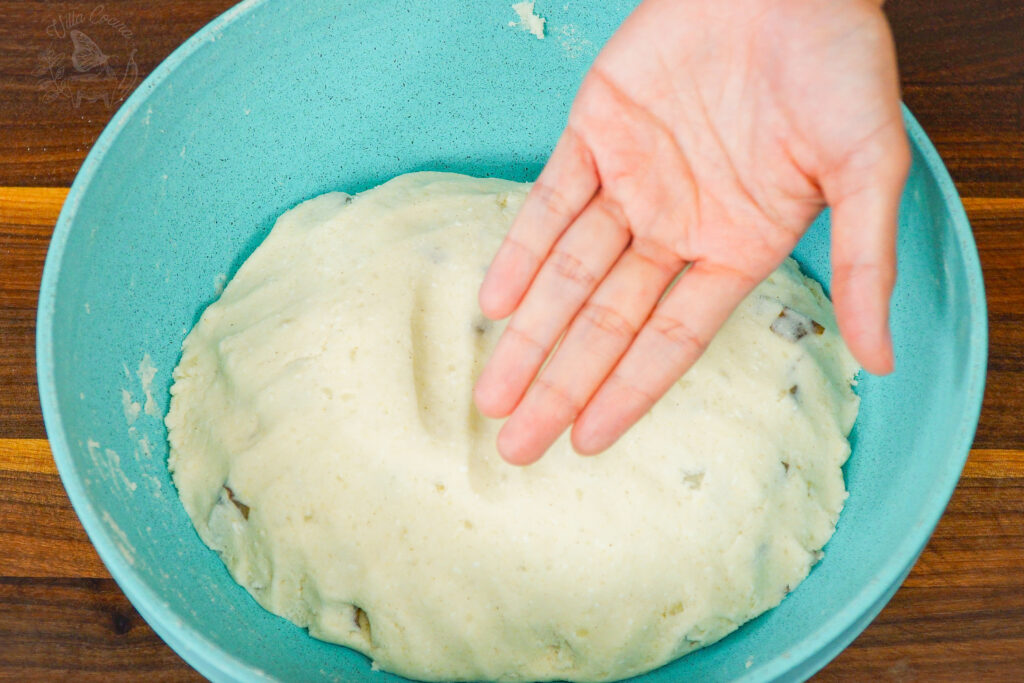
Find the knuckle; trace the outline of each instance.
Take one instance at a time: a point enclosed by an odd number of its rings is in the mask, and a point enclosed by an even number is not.
[[[709,343],[707,339],[694,331],[689,325],[675,318],[663,315],[655,315],[650,318],[649,324],[651,331],[667,341],[671,348],[675,349],[678,355],[683,357],[700,355]]]
[[[542,377],[538,379],[535,385],[536,390],[540,392],[548,405],[553,408],[555,413],[567,421],[573,420],[583,409],[583,402],[572,395],[571,391],[558,385],[553,382]]]
[[[612,308],[598,304],[588,303],[581,310],[579,317],[600,331],[621,339],[632,339],[636,334],[638,330],[627,318]]]
[[[598,280],[589,270],[580,259],[566,252],[555,250],[549,257],[548,264],[554,273],[564,279],[576,284],[589,291]]]
[[[602,194],[600,201],[595,203],[595,208],[599,210],[611,224],[621,231],[625,232],[629,232],[627,216],[619,203],[606,194]]]
[[[637,382],[635,378],[625,376],[624,374],[617,370],[609,376],[607,383],[614,386],[617,391],[625,392],[628,396],[624,402],[628,404],[637,404],[649,406],[654,404],[660,396],[649,390],[644,388],[641,382]]]
[[[527,244],[521,241],[512,235],[506,236],[504,246],[512,248],[519,252],[519,258],[526,258],[530,266],[535,268],[540,262],[540,258],[534,249]]]
[[[895,265],[886,265],[873,261],[857,261],[853,262],[837,262],[833,268],[833,281],[839,288],[854,292],[870,291],[873,285],[881,285],[884,289],[892,290],[897,277]]]
[[[707,274],[713,274],[721,280],[732,280],[744,287],[751,290],[774,270],[774,264],[763,266],[756,268],[742,267],[721,262],[703,262],[700,267]]]
[[[901,142],[893,152],[895,170],[898,175],[905,179],[909,172],[913,163],[913,155],[909,143],[904,136]]]
[[[547,356],[547,348],[532,335],[522,330],[510,323],[507,327],[504,334],[509,335],[521,349],[528,350],[534,355],[539,354],[543,356]]]
[[[872,261],[839,261],[837,260],[833,267],[833,277],[842,280],[849,282],[855,282],[876,277],[880,274],[881,270],[880,265]]]
[[[638,256],[669,276],[675,276],[684,264],[674,250],[656,238],[634,235],[632,240],[631,247]]]
[[[531,191],[545,211],[560,219],[567,220],[571,218],[575,215],[575,209],[564,194],[554,186],[550,184],[540,177],[535,183]]]
[[[901,124],[892,123],[864,143],[851,159],[852,170],[856,172],[866,172],[866,177],[859,180],[862,186],[870,186],[881,181],[888,182],[893,179],[901,178],[908,173],[912,162],[912,154],[905,130]]]

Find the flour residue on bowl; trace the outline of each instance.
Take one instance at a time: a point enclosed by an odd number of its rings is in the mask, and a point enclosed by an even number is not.
[[[153,446],[147,435],[143,433],[136,427],[129,427],[128,435],[133,447],[133,454],[139,469],[140,476],[150,484],[147,493],[155,498],[162,498],[162,481],[148,469],[155,471],[164,464],[156,460],[153,451]]]
[[[122,407],[125,419],[128,425],[132,425],[137,420],[142,409],[141,404],[135,401],[131,391],[126,388],[122,388],[121,394],[122,398]]]
[[[153,382],[158,371],[149,354],[145,352],[134,373],[134,377],[138,382],[141,393],[141,403],[137,400],[132,390],[126,386],[121,388],[121,404],[125,420],[128,426],[133,425],[142,413],[148,416],[160,419],[162,415],[153,394]],[[130,383],[133,379],[133,374],[127,365],[122,365],[125,377]]]
[[[156,498],[162,497],[162,481],[148,469],[162,466],[154,460],[152,441],[144,429],[159,428],[162,421],[162,416],[154,394],[153,384],[158,371],[149,353],[144,353],[133,373],[126,363],[122,365],[124,376],[130,386],[123,386],[120,391],[120,405],[127,429],[127,434],[141,481],[148,482],[148,494]],[[94,439],[89,439],[86,445],[95,466],[109,478],[115,477],[130,494],[136,491],[138,483],[130,478],[123,469],[120,456],[114,449],[104,448]],[[101,453],[107,457],[100,459]]]
[[[162,415],[153,396],[153,392],[152,387],[154,378],[158,371],[153,363],[149,354],[145,353],[138,366],[137,374],[145,399],[143,411],[148,415],[160,419]]]
[[[121,487],[127,495],[133,494],[137,488],[136,482],[129,478],[122,468],[119,454],[111,448],[103,448],[100,443],[92,439],[87,439],[86,448],[95,468],[104,478],[113,482]]]
[[[587,53],[594,52],[594,46],[592,41],[583,36],[578,27],[573,24],[564,24],[553,28],[552,32],[557,34],[559,43],[566,56],[572,59],[582,56]]]
[[[136,551],[133,545],[128,539],[127,535],[114,520],[108,511],[104,510],[101,514],[102,521],[112,532],[114,544],[128,564],[133,565],[136,563]]]

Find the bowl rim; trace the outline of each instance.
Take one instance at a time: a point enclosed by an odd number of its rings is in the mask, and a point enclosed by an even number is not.
[[[115,540],[102,521],[102,514],[91,502],[76,469],[60,415],[53,361],[53,325],[57,287],[66,244],[81,201],[92,183],[104,157],[130,118],[140,111],[153,91],[184,62],[208,43],[216,40],[224,29],[270,0],[245,0],[221,14],[178,47],[138,86],[108,123],[84,161],[68,193],[51,238],[42,274],[36,323],[36,355],[38,387],[46,431],[60,478],[74,509],[105,566],[127,597],[158,635],[199,673],[213,680],[274,680],[267,673],[222,649],[202,633],[186,624],[138,575],[116,547]],[[950,452],[960,455],[938,476],[931,495],[908,533],[875,578],[862,587],[858,594],[795,646],[755,666],[736,680],[748,682],[792,678],[803,680],[825,665],[859,634],[888,601],[929,540],[954,491],[970,451],[981,410],[986,375],[988,348],[987,307],[978,252],[964,208],[951,178],[930,140],[909,110],[903,105],[904,120],[909,138],[938,185],[952,222],[968,281],[971,310],[968,363],[969,377],[959,434]]]

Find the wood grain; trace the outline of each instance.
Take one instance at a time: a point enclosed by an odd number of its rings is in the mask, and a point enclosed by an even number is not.
[[[80,16],[86,24],[88,34],[121,66],[133,49],[138,69],[138,84],[173,50],[204,25],[234,4],[233,0],[171,0],[164,2],[138,2],[131,0],[107,0],[103,2],[35,2],[0,0],[0,108],[0,186],[69,186],[85,156],[120,103],[81,101],[77,107],[69,100],[45,101],[45,75],[37,75],[44,51],[55,42],[58,50],[65,49],[47,33],[48,26],[62,18]],[[129,39],[123,39],[114,26],[91,20],[98,6],[101,14],[121,23],[132,33]]]
[[[1020,125],[1024,112],[1024,48],[1019,36],[1024,35],[1024,4],[1016,0],[891,0],[886,3],[898,49],[905,98],[951,168],[962,194],[980,196],[1024,196],[1024,128]],[[32,2],[0,0],[0,123],[0,186],[67,186],[117,105],[108,108],[103,102],[82,102],[77,108],[65,101],[45,102],[39,75],[40,55],[51,44],[45,28],[56,18],[75,12],[88,16],[100,3],[91,2]],[[206,0],[147,3],[117,0],[103,3],[104,12],[129,26],[134,38],[122,47],[114,35],[101,35],[113,54],[135,49],[140,80],[188,36],[233,4],[230,0]]]
[[[895,597],[866,631],[815,678],[820,681],[881,680],[892,681],[1019,681],[1024,665],[1024,540],[1020,526],[1024,516],[1024,451],[973,450],[956,491],[927,548]]]
[[[203,681],[202,677],[189,668],[152,632],[110,578],[44,579],[0,578],[0,680],[23,681],[61,680],[106,682],[111,681]]]
[[[53,475],[58,474],[47,440],[43,439],[14,439],[0,438],[0,471],[15,473]]]
[[[971,453],[960,484],[929,545],[898,594],[872,626],[818,677],[823,680],[857,680],[882,670],[888,680],[946,680],[963,674],[962,663],[970,660],[974,675],[997,674],[1019,664],[1024,632],[1019,626],[1024,614],[1024,544],[1020,540],[1019,520],[1024,516],[1024,450],[977,449]],[[37,644],[59,643],[82,672],[99,665],[93,658],[97,650],[115,658],[113,674],[150,670],[159,673],[178,672],[178,663],[145,639],[148,627],[132,611],[99,562],[58,486],[46,440],[0,440],[0,516],[6,530],[16,526],[27,530],[22,536],[6,534],[0,542],[12,551],[0,564],[0,577],[20,577],[0,579],[0,661],[0,671],[19,675],[55,676],[67,667],[66,659],[27,657],[17,644],[27,639]],[[136,629],[143,646],[126,649],[123,630]],[[9,632],[30,620],[32,632],[7,641]],[[68,620],[86,628],[69,640]],[[68,564],[52,561],[59,557],[76,558]],[[76,601],[64,608],[59,601],[71,597]],[[40,519],[46,520],[46,528],[37,527]]]
[[[985,281],[989,320],[989,362],[986,391],[974,447],[987,448],[1024,448],[1024,327],[1024,287],[1021,282],[1021,274],[1024,267],[1024,201],[1014,198],[966,198],[964,202],[978,246]]]
[[[37,399],[34,359],[34,323],[42,265],[52,230],[67,192],[66,188],[0,188],[0,308],[3,312],[3,323],[0,330],[0,435],[41,437],[45,435]]]
[[[815,678],[822,681],[1016,681],[1024,670],[1024,280],[1024,4],[1018,0],[891,0],[886,3],[900,59],[904,97],[950,169],[972,224],[984,272],[990,318],[990,355],[987,388],[975,444],[958,487],[926,550],[899,592],[865,633]],[[95,12],[100,2],[0,1],[0,588],[0,680],[201,680],[143,622],[108,575],[74,514],[49,455],[35,389],[34,326],[38,287],[47,244],[69,184],[118,102],[45,100],[45,77],[38,75],[44,51],[52,44],[46,28],[60,16]],[[120,64],[133,48],[139,81],[189,35],[232,4],[231,0],[144,2],[113,0],[102,4],[102,12],[125,23],[132,36],[120,46],[114,34],[97,37]]]

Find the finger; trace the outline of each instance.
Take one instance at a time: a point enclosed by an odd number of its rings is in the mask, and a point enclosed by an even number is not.
[[[631,247],[627,249],[576,317],[550,361],[503,427],[498,436],[498,448],[503,457],[511,463],[523,465],[535,462],[572,422],[627,348],[672,279],[683,265],[676,257],[653,260]]]
[[[474,398],[481,413],[490,417],[503,417],[512,412],[564,330],[627,246],[630,236],[629,229],[618,207],[602,193],[598,193],[563,236],[545,261],[502,336],[475,387]]]
[[[900,199],[910,162],[909,147],[901,126],[880,143],[887,149],[873,164],[855,169],[860,181],[837,189],[825,187],[826,197],[832,207],[832,295],[840,331],[851,353],[866,370],[875,374],[888,374],[895,367],[889,323],[890,301],[896,279],[896,236]]]
[[[608,448],[638,420],[697,360],[734,309],[757,284],[757,278],[738,271],[697,263],[684,273],[650,317],[628,350],[579,415],[573,428],[572,438],[574,447],[580,454],[595,454]]]
[[[596,193],[599,183],[597,173],[587,147],[571,128],[567,128],[555,148],[547,164],[528,194],[506,238],[492,261],[479,292],[479,303],[484,314],[493,320],[507,317],[515,309],[553,245]]]

